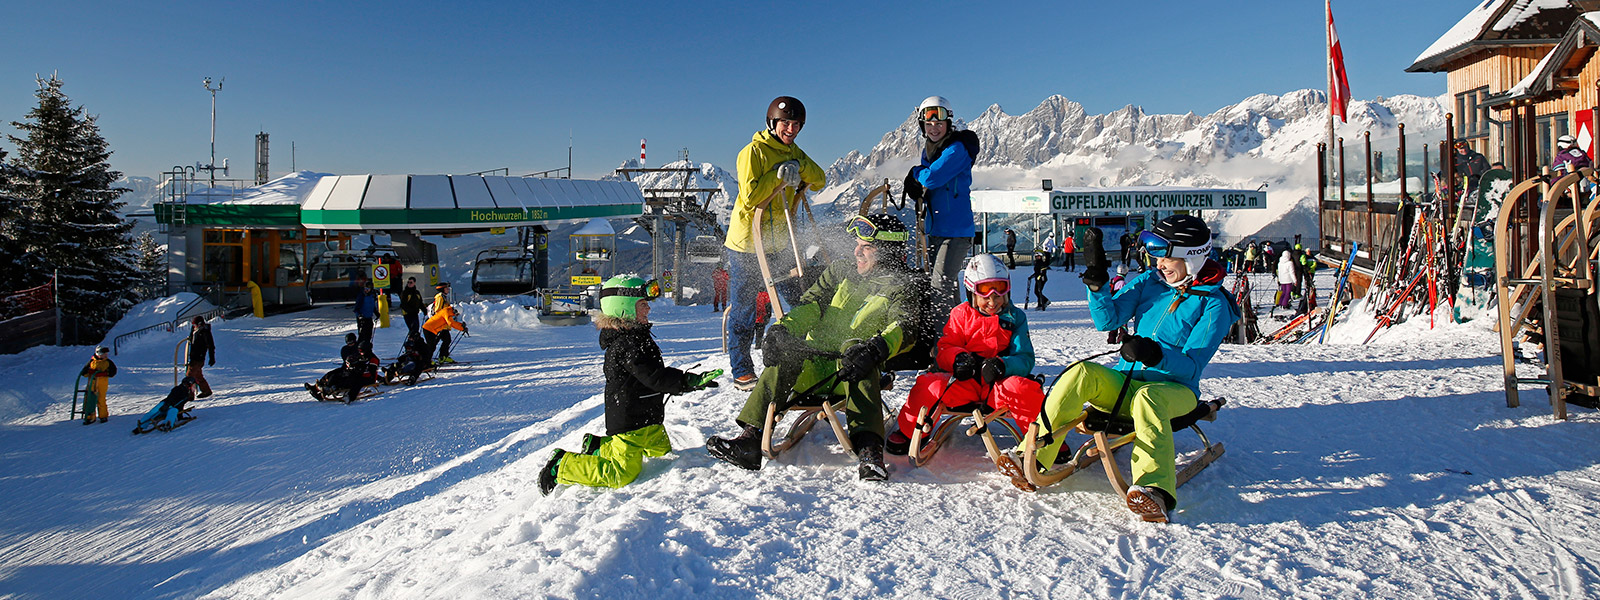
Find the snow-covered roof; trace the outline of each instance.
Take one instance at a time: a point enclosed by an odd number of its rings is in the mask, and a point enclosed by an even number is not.
[[[405,229],[455,230],[556,223],[617,216],[636,216],[643,213],[644,198],[637,184],[631,182],[467,175],[341,175],[320,178],[302,205],[302,219],[307,228],[344,230]]]
[[[1539,96],[1555,89],[1555,77],[1570,61],[1579,48],[1593,45],[1592,40],[1600,39],[1600,11],[1585,13],[1571,25],[1567,33],[1562,37],[1554,48],[1543,57],[1527,75],[1503,94],[1494,96],[1491,101],[1494,106],[1511,100]]]
[[[613,227],[607,219],[592,219],[582,227],[570,235],[614,235],[615,231]]]
[[[1564,27],[1568,24],[1559,20],[1571,18],[1562,14],[1550,15],[1551,11],[1576,11],[1569,0],[1484,0],[1421,53],[1406,70],[1410,72],[1429,72],[1441,70],[1447,62],[1470,50],[1474,42],[1491,41],[1500,44],[1538,45],[1551,43],[1556,34],[1543,34],[1539,32]]]

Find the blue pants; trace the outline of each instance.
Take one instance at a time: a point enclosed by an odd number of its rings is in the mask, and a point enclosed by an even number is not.
[[[147,423],[153,424],[163,419],[168,427],[176,426],[178,422],[181,412],[177,407],[170,406],[165,403],[159,403],[140,419],[139,424],[143,425]]]
[[[731,375],[736,378],[746,375],[756,375],[750,349],[755,334],[758,305],[757,295],[765,289],[756,254],[728,251],[731,299],[729,311],[726,344],[728,348]],[[788,251],[768,256],[769,266],[775,277],[780,277],[794,267]],[[801,293],[796,279],[790,279],[776,285],[779,295],[792,305]],[[775,303],[779,299],[768,299]]]

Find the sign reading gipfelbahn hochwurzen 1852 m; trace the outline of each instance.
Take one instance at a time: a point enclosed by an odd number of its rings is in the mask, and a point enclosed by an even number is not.
[[[1050,199],[1051,211],[1072,213],[1095,212],[1125,212],[1234,209],[1266,209],[1265,192],[1233,190],[1132,191],[1122,190],[1102,190],[1089,192],[1059,191],[1051,192]]]
[[[1266,209],[1267,205],[1265,191],[1148,186],[1112,188],[1063,188],[1050,191],[1008,190],[974,190],[972,194],[975,211],[995,213],[1065,213],[1070,214],[1232,210]]]

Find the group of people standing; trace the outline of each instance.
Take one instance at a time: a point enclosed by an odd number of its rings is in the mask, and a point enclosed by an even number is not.
[[[911,268],[912,236],[901,219],[886,213],[853,217],[844,227],[855,243],[850,258],[828,264],[808,287],[789,277],[772,286],[791,308],[765,330],[759,374],[750,351],[757,329],[758,293],[764,289],[757,253],[763,253],[772,273],[789,273],[799,257],[786,256],[787,222],[799,190],[823,188],[825,173],[794,143],[807,118],[801,101],[785,95],[770,102],[765,125],[738,156],[740,191],[729,220],[727,344],[733,385],[748,394],[731,435],[707,439],[708,454],[743,469],[761,469],[763,430],[770,408],[780,414],[814,396],[836,399],[844,409],[846,438],[856,454],[858,478],[874,482],[889,477],[882,453],[904,453],[921,409],[941,404],[952,407],[980,402],[1007,411],[1024,426],[1043,416],[1051,444],[1040,450],[1041,466],[1052,466],[1066,429],[1085,402],[1132,417],[1139,434],[1127,506],[1145,520],[1162,521],[1176,504],[1171,419],[1197,409],[1199,378],[1239,311],[1221,285],[1222,265],[1210,258],[1211,232],[1197,216],[1171,216],[1139,239],[1157,266],[1114,286],[1099,229],[1086,232],[1084,280],[1095,327],[1106,332],[1127,327],[1116,369],[1080,362],[1049,392],[1032,372],[1036,366],[1026,316],[1011,303],[1010,265],[990,253],[970,256],[975,228],[970,196],[971,168],[979,150],[975,134],[955,130],[948,101],[935,95],[922,102],[915,112],[924,142],[921,159],[904,178],[906,194],[922,204],[930,258],[927,273]],[[648,335],[649,283],[618,277],[602,289],[601,345],[606,349],[606,437],[585,435],[580,451],[558,450],[541,473],[540,488],[547,493],[560,483],[619,487],[636,478],[643,456],[661,456],[672,449],[660,429],[665,396],[715,386],[718,372],[695,373],[664,367],[659,350]],[[922,370],[890,432],[884,419],[882,393],[893,385],[893,370]],[[752,232],[761,227],[764,247],[755,247]],[[759,223],[754,217],[757,207],[768,207]]]

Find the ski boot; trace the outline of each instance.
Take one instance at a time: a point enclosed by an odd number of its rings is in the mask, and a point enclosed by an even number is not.
[[[762,463],[761,448],[761,430],[752,426],[741,424],[743,430],[739,436],[732,438],[713,437],[707,440],[706,447],[709,454],[714,457],[747,470],[760,470]]]
[[[592,434],[585,433],[582,439],[580,453],[588,455],[598,455],[605,438],[600,436],[596,436]]]
[[[541,494],[547,496],[554,490],[557,484],[557,475],[559,471],[559,466],[561,461],[568,452],[558,449],[554,451],[550,460],[540,472],[539,477],[538,484]]]
[[[1174,502],[1168,493],[1158,488],[1136,485],[1130,487],[1127,493],[1126,500],[1129,509],[1146,522],[1167,523],[1168,519],[1167,513]]]
[[[858,478],[863,481],[885,481],[888,477],[888,471],[883,461],[883,439],[874,434],[863,434],[853,437],[852,444],[857,448],[856,452],[858,461]]]
[[[319,401],[323,401],[324,397],[319,387],[311,383],[305,383],[304,385],[309,394],[315,399]]]
[[[892,455],[900,456],[904,456],[908,454],[909,450],[910,439],[898,430],[890,433],[885,443],[885,452]]]
[[[758,382],[758,378],[752,374],[747,374],[735,378],[732,383],[734,388],[740,391],[750,391],[754,389]]]

